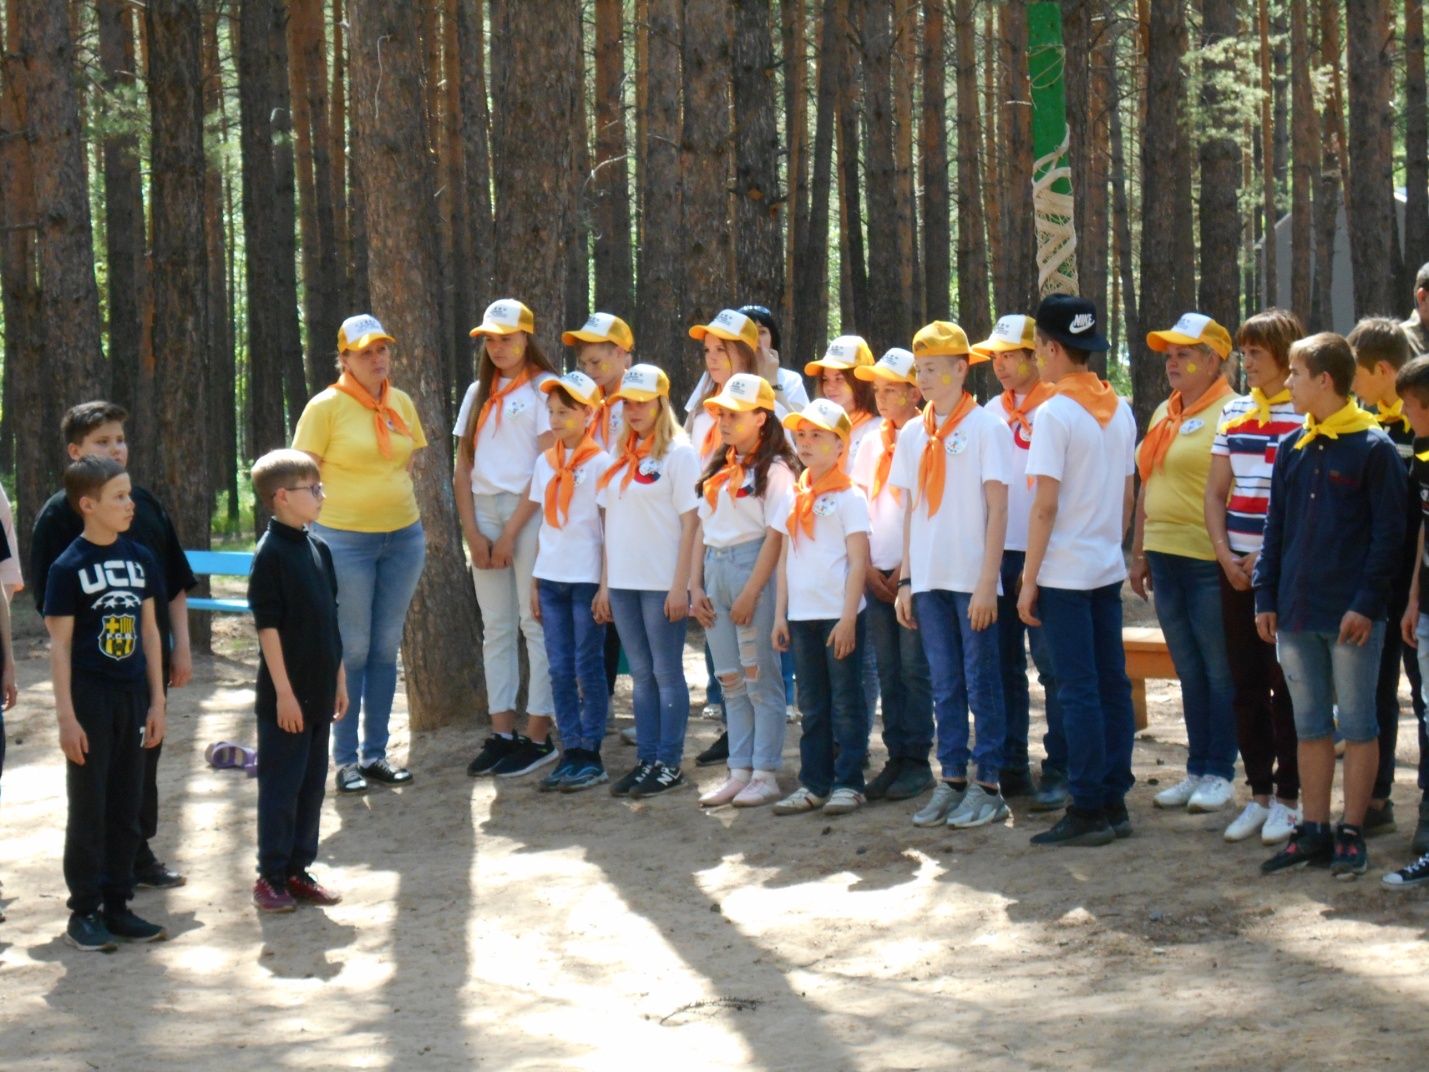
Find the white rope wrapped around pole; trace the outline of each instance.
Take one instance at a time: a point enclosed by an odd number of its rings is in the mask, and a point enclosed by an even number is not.
[[[1079,289],[1076,262],[1076,235],[1074,227],[1074,200],[1071,194],[1058,192],[1052,188],[1059,180],[1066,180],[1070,185],[1071,169],[1066,161],[1070,142],[1070,130],[1066,129],[1063,140],[1057,149],[1034,162],[1033,198],[1037,239],[1038,285],[1041,294],[1062,293],[1077,294]]]

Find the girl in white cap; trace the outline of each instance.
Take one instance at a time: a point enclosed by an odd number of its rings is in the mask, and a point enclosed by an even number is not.
[[[723,784],[700,797],[700,805],[756,806],[772,802],[779,794],[775,773],[780,767],[785,731],[785,703],[779,656],[767,641],[773,628],[776,597],[774,579],[781,543],[779,510],[794,482],[794,459],[775,414],[775,393],[767,381],[754,374],[730,376],[723,391],[704,405],[717,418],[725,452],[710,462],[698,486],[700,523],[690,569],[692,612],[705,628],[728,714],[729,776]]]
[[[687,785],[680,769],[690,700],[682,662],[689,604],[689,565],[695,534],[699,458],[675,419],[669,400],[669,382],[663,370],[640,363],[627,371],[615,396],[624,402],[624,435],[619,452],[598,483],[597,503],[606,510],[605,574],[595,604],[598,619],[615,623],[633,680],[638,764],[610,788],[614,796],[649,797]]]
[[[685,427],[704,467],[718,453],[721,443],[717,419],[706,410],[704,403],[720,392],[732,375],[743,373],[757,373],[758,325],[751,318],[736,310],[724,309],[708,324],[692,326],[689,330],[690,337],[702,342],[706,372],[690,401]]]
[[[850,335],[839,337],[830,342],[823,357],[818,361],[808,363],[805,368],[806,375],[817,378],[819,395],[839,405],[850,418],[851,432],[843,463],[846,472],[850,469],[865,437],[878,430],[877,405],[872,382],[857,377],[855,369],[874,366],[872,350],[862,337]]]
[[[483,623],[483,659],[493,733],[468,768],[468,775],[516,777],[556,761],[555,747],[549,736],[553,707],[542,626],[532,613],[529,595],[537,548],[539,506],[528,498],[536,457],[555,444],[541,383],[556,376],[554,368],[535,341],[532,310],[512,298],[492,303],[470,336],[481,339],[477,379],[467,391],[453,429],[459,443],[454,475],[455,498],[473,569],[474,584]],[[514,711],[520,681],[517,628],[526,636],[530,672],[527,702],[527,734],[516,733]]]

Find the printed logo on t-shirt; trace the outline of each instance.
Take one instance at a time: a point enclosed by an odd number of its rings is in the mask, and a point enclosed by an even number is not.
[[[645,484],[652,484],[658,481],[663,472],[663,465],[661,461],[647,457],[641,461],[633,478],[635,482]]]
[[[737,499],[749,497],[754,494],[755,474],[751,472],[746,474],[744,481],[737,490],[734,497]]]
[[[142,603],[136,595],[126,590],[114,590],[105,594],[91,606],[102,613],[97,640],[100,652],[117,662],[126,659],[134,653],[138,638],[138,620]]]
[[[836,500],[834,496],[830,495],[824,495],[816,499],[813,508],[813,513],[819,517],[827,517],[833,514],[836,509]]]
[[[1013,426],[1012,430],[1014,438],[1014,443],[1017,448],[1023,450],[1030,450],[1031,442],[1031,434],[1018,423]]]
[[[588,465],[577,468],[573,473],[573,486],[578,487],[582,486],[586,480],[588,471],[590,467]]]
[[[968,445],[968,438],[966,434],[960,430],[956,430],[951,433],[946,441],[945,448],[948,454],[954,455],[958,455],[964,452]]]
[[[1189,418],[1181,426],[1179,435],[1189,435],[1194,433],[1204,427],[1204,421],[1199,418]]]
[[[518,415],[526,409],[528,405],[527,401],[522,399],[513,399],[508,403],[506,411],[507,416],[514,417]]]

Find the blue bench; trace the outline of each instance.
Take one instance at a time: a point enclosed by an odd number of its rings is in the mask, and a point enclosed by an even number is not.
[[[201,551],[190,550],[185,552],[191,570],[198,575],[247,577],[251,571],[254,555],[247,552]],[[228,613],[250,613],[251,609],[246,598],[241,599],[202,597],[189,597],[188,605],[189,610]]]

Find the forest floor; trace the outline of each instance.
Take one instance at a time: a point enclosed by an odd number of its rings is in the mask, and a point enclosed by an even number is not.
[[[5,717],[10,744],[0,822],[0,1052],[4,1069],[603,1069],[636,1065],[696,1069],[1281,1069],[1421,1066],[1429,1017],[1429,894],[1385,890],[1378,876],[1406,862],[1416,809],[1412,715],[1402,724],[1397,802],[1402,830],[1371,843],[1372,873],[1358,882],[1333,882],[1323,870],[1260,878],[1261,844],[1225,845],[1220,835],[1231,813],[1202,816],[1153,810],[1151,793],[1181,776],[1186,742],[1172,683],[1151,683],[1151,724],[1135,746],[1134,837],[1099,850],[1034,850],[1027,838],[1053,821],[1016,802],[1008,823],[961,833],[912,827],[913,803],[879,804],[846,818],[776,817],[768,809],[700,811],[690,790],[644,803],[587,795],[538,794],[531,779],[497,783],[464,775],[480,736],[470,725],[410,737],[400,695],[392,751],[417,773],[409,788],[326,802],[318,876],[346,894],[337,908],[261,918],[250,905],[256,785],[239,773],[208,770],[203,747],[222,738],[251,742],[255,645],[246,624],[224,622],[216,656],[198,659],[193,685],[174,692],[161,775],[164,820],[156,847],[190,882],[177,891],[140,891],[135,909],[169,926],[169,941],[103,955],[77,953],[61,941],[66,915],[60,863],[65,806],[44,643],[23,601],[16,601],[21,705]],[[703,662],[692,644],[687,663],[695,703],[687,754],[706,748],[718,726],[698,718]],[[798,727],[789,728],[782,785],[795,785]],[[612,736],[605,755],[618,774],[634,756]],[[629,687],[617,699],[617,726],[629,725]],[[689,766],[702,786],[721,776]]]

